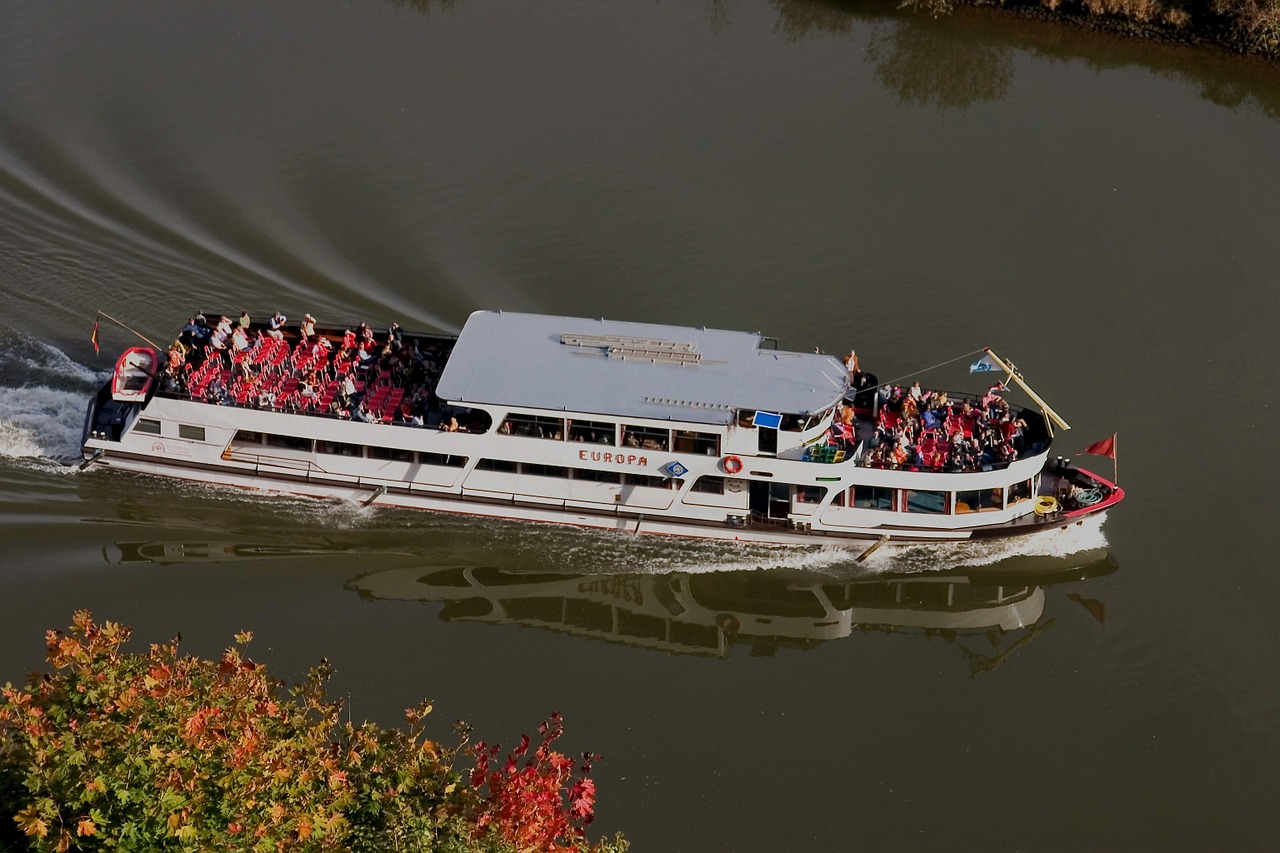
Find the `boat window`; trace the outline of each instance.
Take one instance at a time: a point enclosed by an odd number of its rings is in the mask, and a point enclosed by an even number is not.
[[[386,460],[402,462],[414,462],[414,452],[410,450],[398,448],[391,448],[376,446],[368,446],[365,448],[367,457],[373,459]]]
[[[354,457],[358,457],[362,455],[361,450],[363,449],[359,445],[323,440],[317,442],[317,452],[327,454]]]
[[[509,414],[500,428],[501,434],[557,440],[563,440],[565,423],[563,419],[541,416],[518,414]]]
[[[313,440],[289,436],[270,434],[265,435],[267,445],[273,447],[294,450],[298,450],[310,452],[313,448]]]
[[[743,410],[737,411],[737,426],[741,428],[754,428],[754,422],[755,410]]]
[[[418,454],[418,458],[421,464],[446,467],[453,467],[458,468],[465,467],[468,461],[467,457],[457,455],[422,452]]]
[[[801,432],[806,430],[817,424],[819,418],[816,416],[793,414],[786,414],[782,416],[780,429],[784,431],[797,432]]]
[[[634,474],[628,474],[624,475],[624,485],[664,489],[679,488],[683,486],[683,480],[665,478],[654,476]]]
[[[1003,509],[1003,488],[999,488],[956,492],[956,513],[960,514],[985,511],[998,510]]]
[[[852,499],[851,506],[858,508],[869,509],[894,510],[895,490],[890,488],[867,486],[855,486],[850,490]]]
[[[135,425],[134,430],[140,433],[159,435],[161,434],[161,423],[157,420],[143,418],[139,418]]]
[[[670,430],[659,428],[622,425],[622,440],[624,446],[641,448],[653,450],[670,450]]]
[[[698,478],[692,486],[692,491],[696,492],[714,494],[724,494],[725,490],[725,478],[719,476],[707,475]]]
[[[950,492],[913,490],[909,489],[906,492],[906,508],[908,512],[919,513],[948,514]]]
[[[510,473],[515,473],[517,469],[517,463],[513,461],[483,458],[476,465],[476,470],[485,470],[498,471]]]
[[[237,444],[257,445],[261,445],[263,441],[263,434],[258,432],[239,430],[234,437],[233,442]]]
[[[528,463],[521,464],[521,473],[528,475],[536,476],[569,478],[569,471],[568,467]]]
[[[616,484],[620,484],[622,480],[622,475],[616,472],[591,469],[575,469],[573,476],[577,480],[601,482]]]
[[[825,496],[827,490],[825,487],[813,486],[799,485],[795,487],[795,502],[800,503],[815,504],[821,502]]]
[[[1027,480],[1010,486],[1008,492],[1008,505],[1011,506],[1017,503],[1031,498],[1033,489],[1033,485],[1031,480]]]
[[[570,420],[569,425],[568,436],[570,441],[577,441],[596,444],[602,444],[612,446],[616,444],[616,425],[612,423],[584,421],[576,421]]]
[[[676,452],[701,455],[718,456],[720,452],[720,438],[717,434],[682,430],[676,430],[674,434]]]
[[[179,424],[178,431],[179,438],[183,439],[203,442],[205,439],[205,428],[191,425]]]

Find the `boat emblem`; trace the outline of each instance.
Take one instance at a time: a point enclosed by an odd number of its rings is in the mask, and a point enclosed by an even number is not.
[[[674,461],[663,468],[663,470],[670,474],[671,477],[677,479],[683,477],[689,470],[678,461]]]

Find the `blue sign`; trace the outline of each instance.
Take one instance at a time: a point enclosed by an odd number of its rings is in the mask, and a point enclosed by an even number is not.
[[[663,468],[672,478],[682,478],[689,470],[679,462],[676,461],[669,464]]]
[[[776,429],[780,427],[782,415],[775,413],[759,411],[754,413],[753,422],[753,426],[771,428]]]

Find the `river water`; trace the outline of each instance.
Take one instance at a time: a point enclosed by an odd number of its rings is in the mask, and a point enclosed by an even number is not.
[[[486,738],[513,742],[555,709],[567,717],[566,750],[602,752],[597,830],[622,830],[645,851],[1249,849],[1269,843],[1280,761],[1280,642],[1272,600],[1280,594],[1271,539],[1278,391],[1273,329],[1280,302],[1280,71],[1214,53],[1145,44],[967,10],[937,21],[878,3],[736,0],[721,2],[282,0],[278,3],[5,3],[0,23],[0,681],[41,667],[44,633],[81,608],[133,625],[144,642],[184,633],[188,650],[213,655],[240,629],[254,629],[256,654],[289,680],[326,655],[355,714],[391,724],[418,698],[435,697],[439,726],[464,717]],[[1118,476],[1129,497],[1106,522],[1007,550],[879,552],[860,565],[841,549],[759,549],[645,540],[227,492],[72,467],[85,401],[130,335],[104,323],[102,357],[88,343],[97,308],[163,343],[197,307],[457,330],[472,309],[497,308],[765,331],[790,349],[859,350],[864,368],[894,378],[986,345],[1011,358],[1075,428],[1057,439],[1062,454],[1119,432]],[[945,388],[968,380],[944,369],[928,376]]]

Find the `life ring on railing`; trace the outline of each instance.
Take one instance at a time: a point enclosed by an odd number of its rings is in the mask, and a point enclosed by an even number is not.
[[[1036,499],[1034,505],[1034,511],[1037,516],[1044,516],[1059,512],[1060,506],[1059,502],[1054,496],[1043,495]]]
[[[726,474],[738,474],[743,468],[743,462],[738,456],[728,455],[722,461],[722,467]]]

